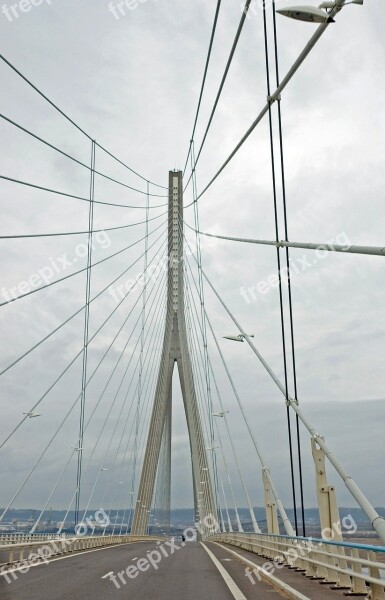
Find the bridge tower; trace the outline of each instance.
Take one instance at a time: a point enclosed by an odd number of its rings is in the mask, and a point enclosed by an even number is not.
[[[196,395],[191,360],[188,347],[184,306],[183,226],[183,183],[181,171],[169,171],[168,229],[168,275],[166,321],[162,353],[147,442],[131,531],[134,536],[147,534],[149,517],[153,499],[156,477],[161,455],[165,468],[163,472],[169,509],[170,496],[171,442],[172,380],[175,363],[178,369],[188,429],[191,455],[195,515],[202,524],[202,534],[212,527],[213,519],[217,520],[217,511],[202,427],[202,423]]]

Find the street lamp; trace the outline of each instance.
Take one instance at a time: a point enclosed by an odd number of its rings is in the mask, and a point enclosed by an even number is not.
[[[276,12],[284,16],[297,20],[316,23],[331,23],[335,22],[330,13],[334,12],[335,14],[341,10],[345,5],[352,4],[363,5],[364,0],[351,0],[341,5],[335,1],[328,0],[321,3],[318,8],[310,6],[295,6],[277,10]]]
[[[277,13],[282,15],[293,19],[307,22],[318,23],[332,23],[336,21],[332,18],[329,14],[323,10],[319,8],[308,6],[294,6],[285,9],[281,9],[276,11]]]
[[[363,5],[364,4],[364,0],[350,0],[349,2],[345,2],[342,6],[337,6],[335,1],[328,1],[322,2],[319,6],[320,9],[334,10],[335,9],[341,10],[343,7],[349,4]]]
[[[232,341],[243,342],[247,338],[254,338],[254,334],[246,335],[248,334],[239,334],[235,336],[232,335],[228,336],[223,336],[224,338]]]

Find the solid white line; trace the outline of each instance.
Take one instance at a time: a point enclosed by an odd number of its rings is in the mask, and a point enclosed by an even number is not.
[[[218,560],[215,555],[211,552],[202,541],[201,544],[208,554],[220,573],[233,596],[235,600],[248,600],[241,591],[237,585],[223,566]]]
[[[136,541],[123,543],[90,550],[79,551],[74,553],[69,553],[68,555],[62,556],[48,560],[48,564],[61,560],[66,559],[85,554],[117,547],[121,547],[125,545],[128,545],[145,542],[145,540]],[[21,570],[26,568],[25,564],[24,566],[6,571],[0,571],[0,575],[4,576],[11,573],[18,572]],[[41,562],[28,565],[29,568],[47,565],[47,562],[42,560]],[[22,561],[27,560],[28,558]]]
[[[284,592],[291,600],[312,600],[308,597],[299,592],[258,565],[249,560],[240,554],[226,547],[221,544],[216,542],[211,542],[224,550],[225,550],[238,558],[252,568],[259,577],[267,583],[271,585],[277,590]]]

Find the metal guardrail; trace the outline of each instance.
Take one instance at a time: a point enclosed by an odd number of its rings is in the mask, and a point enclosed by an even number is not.
[[[33,541],[43,541],[53,539],[58,539],[58,534],[51,533],[53,534],[30,534],[26,533],[24,534],[0,534],[0,545],[16,543],[20,542]],[[66,537],[65,533],[60,535],[59,537]]]
[[[5,567],[21,563],[30,565],[46,561],[51,557],[74,552],[107,546],[145,541],[164,539],[156,536],[107,535],[109,536],[59,537],[37,540],[34,535],[32,541],[28,540],[22,541],[11,542],[4,544],[0,544],[0,553],[3,557],[3,562],[0,563],[0,567]]]
[[[336,542],[319,539],[295,537],[279,535],[235,533],[223,533],[210,536],[209,540],[236,546],[254,553],[278,564],[285,564],[309,578],[332,586],[341,590],[348,590],[348,595],[366,596],[373,600],[385,600],[385,563],[378,560],[377,553],[385,557],[385,547],[351,543],[347,542]]]

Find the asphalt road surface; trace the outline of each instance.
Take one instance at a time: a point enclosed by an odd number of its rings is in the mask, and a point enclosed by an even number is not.
[[[251,600],[258,599],[281,600],[282,596],[265,583],[252,584],[245,575],[245,565],[240,561],[233,558],[224,550],[212,544],[206,544],[206,548],[215,556],[214,560],[202,545],[197,542],[186,543],[183,548],[178,540],[174,543],[170,541],[160,544],[145,542],[100,549],[54,558],[46,565],[42,564],[31,568],[24,574],[19,571],[0,577],[0,600],[7,600],[206,600]]]

